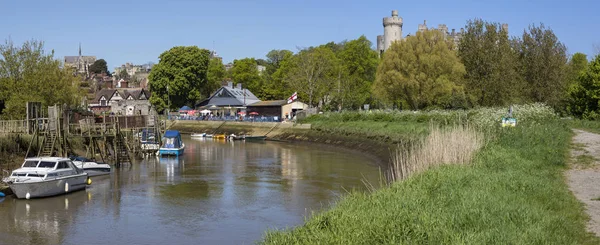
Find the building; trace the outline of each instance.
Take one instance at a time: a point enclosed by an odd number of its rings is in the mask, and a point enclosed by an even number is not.
[[[231,81],[227,83],[227,85],[220,88],[208,98],[196,105],[197,109],[207,109],[215,111],[214,115],[234,116],[241,111],[246,109],[246,106],[260,101],[252,92],[247,89],[243,88],[241,83],[239,83],[235,87]]]
[[[380,55],[391,46],[392,43],[396,41],[402,40],[402,33],[403,21],[402,17],[398,17],[398,13],[397,9],[392,11],[392,16],[383,18],[384,34],[377,36],[377,50]]]
[[[75,74],[82,74],[88,76],[89,74],[89,66],[91,66],[96,60],[96,56],[82,56],[81,44],[80,46],[79,44],[79,55],[77,56],[64,56],[64,67],[66,68],[70,68],[74,69]]]
[[[96,93],[96,97],[88,106],[89,109],[95,113],[110,112],[119,115],[147,115],[150,111],[151,105],[149,101],[150,96],[150,92],[144,89],[102,89]]]
[[[124,64],[119,67],[115,67],[113,75],[118,75],[124,70],[126,71],[129,76],[130,77],[134,77],[133,76],[141,73],[142,74],[149,74],[153,66],[154,65],[150,63],[142,65],[135,65],[131,63],[127,63],[125,64]]]
[[[249,115],[253,115],[271,117],[277,117],[276,121],[277,120],[289,119],[293,119],[297,112],[303,110],[308,109],[308,105],[304,103],[297,101],[290,103],[286,100],[273,100],[271,101],[263,101],[257,102],[247,106],[247,112]]]
[[[257,69],[260,75],[261,74],[266,70],[266,67],[262,65],[257,65]]]

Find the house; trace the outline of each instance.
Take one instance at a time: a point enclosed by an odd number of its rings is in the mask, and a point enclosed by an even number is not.
[[[104,89],[97,92],[94,100],[89,105],[89,109],[95,113],[109,112],[122,115],[148,115],[151,107],[149,100],[150,92],[142,88],[143,89]]]
[[[247,112],[249,115],[253,115],[271,117],[277,117],[277,120],[287,119],[285,118],[292,119],[296,114],[296,112],[307,109],[308,105],[304,103],[297,101],[290,103],[286,100],[274,100],[270,101],[261,101],[247,106]]]
[[[249,89],[242,88],[242,84],[238,83],[237,86],[233,86],[233,82],[228,82],[227,85],[220,88],[208,98],[196,105],[196,109],[207,109],[215,111],[214,115],[235,116],[239,112],[245,109],[247,105],[253,104],[260,101]]]

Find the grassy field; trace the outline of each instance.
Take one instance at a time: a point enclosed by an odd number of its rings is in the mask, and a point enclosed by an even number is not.
[[[600,121],[592,121],[586,120],[572,119],[574,120],[569,120],[567,121],[569,125],[573,128],[579,129],[598,134],[600,134]]]
[[[287,230],[267,232],[261,244],[599,244],[600,240],[586,232],[585,225],[587,218],[584,214],[582,204],[578,202],[568,189],[563,176],[572,134],[567,124],[552,116],[532,112],[529,116],[522,114],[517,128],[506,128],[494,127],[495,117],[487,127],[493,128],[486,131],[487,142],[467,165],[444,165],[411,175],[402,181],[393,183],[388,187],[369,193],[353,193],[343,198],[331,209],[308,218],[304,225]],[[485,120],[471,120],[473,124],[486,124]]]

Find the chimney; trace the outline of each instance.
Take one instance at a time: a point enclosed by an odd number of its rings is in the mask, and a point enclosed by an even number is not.
[[[242,87],[242,83],[237,83],[237,89],[240,89],[241,91]]]
[[[228,87],[233,88],[234,88],[233,83],[232,81],[228,81],[227,84]]]

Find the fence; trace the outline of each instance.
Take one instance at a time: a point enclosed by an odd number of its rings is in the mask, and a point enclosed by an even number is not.
[[[282,117],[266,116],[221,116],[217,117],[213,116],[214,117],[202,116],[169,116],[169,120],[184,120],[207,121],[235,121],[258,122],[281,122]]]

